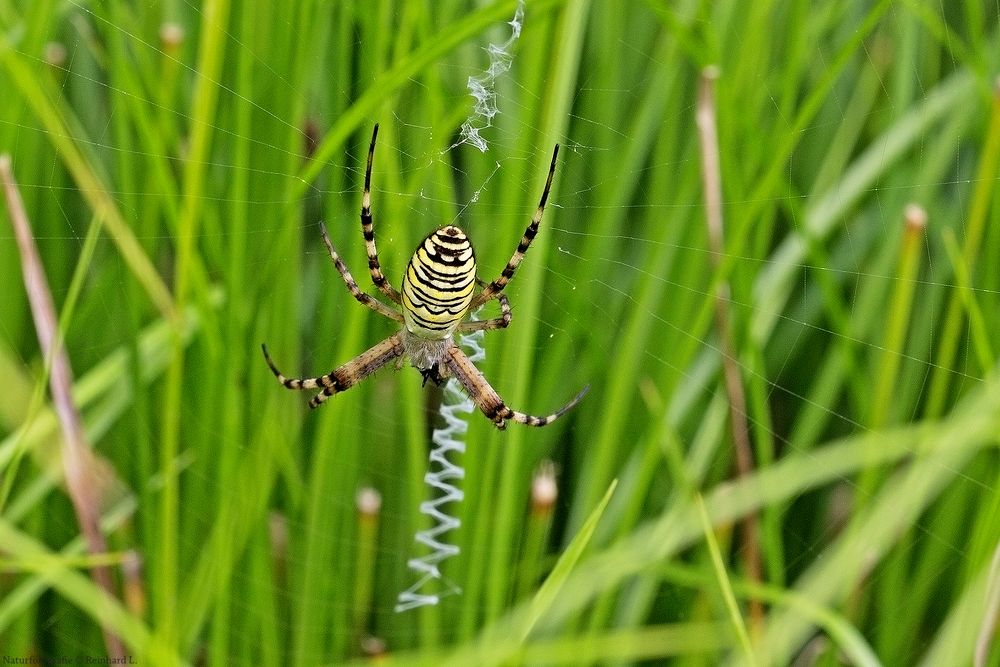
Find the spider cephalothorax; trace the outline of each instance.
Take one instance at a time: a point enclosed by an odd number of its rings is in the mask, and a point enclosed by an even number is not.
[[[511,410],[454,340],[454,333],[506,328],[511,320],[510,304],[502,291],[513,276],[537,232],[554,175],[558,146],[554,150],[547,179],[538,207],[515,252],[498,278],[487,284],[477,279],[475,254],[467,235],[457,226],[449,225],[433,231],[417,246],[404,275],[401,291],[395,291],[380,270],[371,212],[370,179],[378,128],[376,124],[369,148],[362,201],[361,221],[373,284],[388,298],[400,307],[401,312],[362,292],[336,251],[323,224],[320,231],[331,258],[353,296],[371,309],[403,325],[401,330],[328,374],[312,378],[287,378],[275,367],[264,345],[263,353],[272,372],[284,386],[290,389],[321,389],[308,403],[314,408],[334,394],[346,390],[394,359],[399,366],[406,357],[421,372],[425,383],[428,379],[438,384],[453,376],[459,381],[479,408],[498,428],[503,429],[507,419],[534,426],[547,425],[576,405],[587,391],[586,387],[564,406],[548,416],[539,417]],[[467,320],[468,313],[491,299],[499,301],[501,316],[488,320]],[[477,284],[483,289],[475,293]]]

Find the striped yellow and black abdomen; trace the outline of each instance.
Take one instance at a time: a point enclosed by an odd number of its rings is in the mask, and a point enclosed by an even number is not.
[[[403,281],[401,293],[405,326],[412,333],[423,338],[434,339],[444,339],[451,335],[467,313],[475,288],[476,266],[473,248],[468,238],[462,230],[450,224],[433,232],[419,244],[408,265]]]

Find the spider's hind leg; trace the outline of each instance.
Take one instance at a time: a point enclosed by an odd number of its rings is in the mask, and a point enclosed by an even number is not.
[[[553,153],[547,178],[538,206],[515,251],[498,278],[489,283],[474,299],[470,307],[474,309],[487,301],[503,290],[513,277],[515,272],[525,255],[536,235],[540,225],[554,176],[559,147],[556,143]]]
[[[485,320],[467,320],[458,325],[457,331],[463,333],[477,331],[487,331],[506,328],[510,324],[512,317],[510,304],[508,298],[503,292],[493,294],[492,298],[497,299],[500,305],[501,315],[497,318]]]
[[[376,299],[361,291],[351,273],[342,259],[337,252],[330,238],[324,223],[320,222],[321,235],[326,246],[330,257],[334,265],[353,297],[360,302],[376,312],[397,322],[404,322],[401,314]]]
[[[373,282],[378,289],[396,304],[402,303],[400,294],[387,280],[381,270],[375,238],[373,219],[371,211],[371,174],[376,141],[379,125],[375,124],[369,146],[362,199],[361,218],[361,224],[366,246],[366,251],[369,261],[369,271]]]

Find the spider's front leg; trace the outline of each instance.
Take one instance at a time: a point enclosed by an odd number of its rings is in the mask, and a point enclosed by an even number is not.
[[[448,371],[458,379],[479,409],[492,421],[497,428],[503,430],[508,419],[527,425],[539,427],[550,424],[575,406],[590,389],[586,386],[570,401],[552,414],[542,417],[535,416],[510,409],[474,364],[457,345],[452,344],[446,354],[445,361]]]
[[[397,333],[374,346],[365,352],[327,374],[309,378],[287,378],[277,369],[268,352],[266,345],[262,343],[262,350],[268,367],[282,385],[289,389],[296,390],[321,389],[320,393],[313,397],[308,404],[312,408],[316,408],[331,396],[348,389],[376,371],[387,363],[400,357],[404,352],[402,333]]]

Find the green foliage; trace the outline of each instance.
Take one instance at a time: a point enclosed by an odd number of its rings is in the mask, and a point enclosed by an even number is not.
[[[0,225],[0,656],[102,656],[102,627],[118,634],[141,664],[328,664],[364,660],[380,644],[396,662],[463,664],[633,662],[804,664],[973,664],[1000,665],[995,617],[1000,539],[1000,382],[992,332],[1000,330],[1000,211],[994,195],[1000,156],[1000,106],[994,86],[1000,43],[996,3],[844,0],[830,3],[528,0],[511,71],[499,78],[489,153],[454,143],[473,106],[465,82],[489,66],[485,45],[507,41],[516,2],[158,2],[0,0],[0,153],[11,154],[76,372],[74,394],[102,472],[109,554],[88,555],[63,483],[59,423],[45,392],[47,377],[5,208]],[[502,269],[535,208],[555,142],[563,147],[542,229],[507,292],[514,308],[511,328],[486,334],[485,375],[513,408],[544,415],[590,383],[585,402],[550,427],[497,430],[478,413],[470,417],[459,529],[447,537],[462,550],[441,569],[462,592],[419,610],[395,614],[396,595],[411,586],[421,515],[434,394],[412,369],[386,370],[313,412],[274,381],[258,351],[262,340],[289,375],[322,374],[391,333],[391,324],[353,301],[329,261],[318,231],[321,218],[362,288],[369,286],[358,214],[367,141],[375,121],[382,124],[373,177],[373,209],[384,271],[396,283],[416,242],[436,226],[456,221],[470,234],[485,279]],[[715,64],[727,252],[717,264],[708,250],[694,109],[700,70]],[[714,310],[722,284],[742,378],[756,470],[738,479]],[[555,505],[532,505],[532,478],[545,459],[555,460],[560,496]],[[117,599],[109,600],[87,574],[97,561],[115,566]],[[742,520],[755,516],[762,580],[754,580]],[[382,496],[377,515],[360,513],[354,498],[369,486]],[[904,213],[911,202],[927,212],[926,228],[905,227]]]

